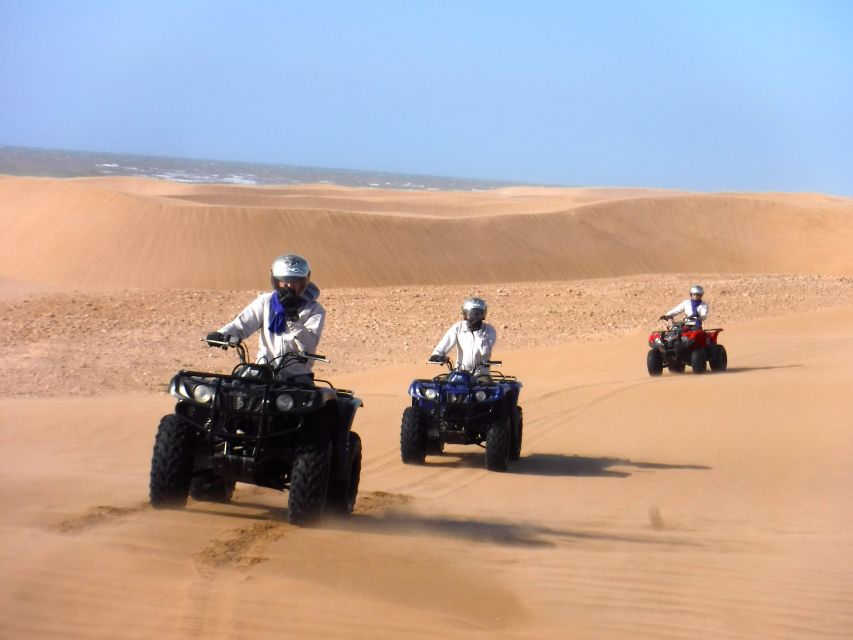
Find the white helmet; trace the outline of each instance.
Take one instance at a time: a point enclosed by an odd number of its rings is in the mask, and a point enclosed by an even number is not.
[[[701,285],[695,284],[690,287],[690,296],[698,295],[701,299],[704,293],[704,289]]]
[[[304,258],[295,254],[287,254],[278,257],[272,262],[271,273],[273,277],[280,279],[288,277],[298,277],[307,278],[310,274],[310,267],[308,261]]]
[[[280,282],[296,282],[302,285],[300,290],[304,290],[308,283],[310,275],[310,267],[308,261],[304,258],[295,254],[287,254],[276,257],[271,266],[271,282],[274,289],[278,288]]]
[[[476,297],[469,297],[464,300],[462,307],[463,318],[468,319],[468,312],[474,310],[480,310],[482,318],[485,318],[487,311],[487,303],[482,298]]]

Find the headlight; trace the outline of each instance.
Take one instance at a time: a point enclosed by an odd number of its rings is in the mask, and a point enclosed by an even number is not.
[[[485,400],[487,396],[487,392],[481,389],[475,392],[474,397],[476,401],[481,402]]]
[[[199,384],[192,388],[192,396],[195,401],[203,404],[207,404],[212,400],[213,394],[212,388],[203,384]]]
[[[437,393],[435,389],[433,388],[427,388],[423,390],[423,396],[427,399],[432,400],[436,398],[437,397]]]
[[[294,397],[286,393],[282,393],[276,397],[275,402],[276,408],[281,411],[287,411],[291,410],[294,406],[295,402]]]

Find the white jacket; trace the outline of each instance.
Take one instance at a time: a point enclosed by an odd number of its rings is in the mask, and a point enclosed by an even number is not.
[[[693,314],[692,299],[687,299],[666,313],[669,316],[674,317],[683,313],[687,316],[695,315]],[[708,303],[702,302],[697,307],[697,314],[701,322],[703,322],[707,319],[709,311]]]
[[[488,373],[490,367],[480,364],[483,360],[491,360],[491,352],[496,340],[496,331],[492,326],[484,322],[479,330],[473,332],[469,330],[465,320],[461,320],[450,327],[439,342],[434,348],[433,355],[441,355],[446,356],[455,345],[457,353],[456,364],[457,368],[476,373]]]
[[[257,363],[270,363],[276,358],[288,352],[299,352],[316,353],[325,320],[325,309],[315,300],[320,291],[314,287],[309,300],[304,303],[298,314],[298,321],[286,320],[286,331],[276,335],[269,328],[271,314],[270,303],[273,292],[262,293],[254,300],[231,322],[220,328],[219,332],[244,340],[260,329]],[[283,370],[285,377],[309,373],[314,365],[312,360],[305,363],[293,362]]]

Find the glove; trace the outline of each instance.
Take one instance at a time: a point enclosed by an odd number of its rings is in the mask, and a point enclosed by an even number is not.
[[[219,347],[223,349],[227,349],[227,344],[215,344],[220,342],[223,343],[228,343],[228,336],[220,332],[212,332],[208,333],[205,339],[210,347]]]
[[[299,320],[299,316],[298,307],[290,307],[292,308],[285,307],[286,313],[286,319],[291,322]]]
[[[302,305],[302,299],[294,294],[289,289],[285,288],[277,291],[280,302],[285,310],[287,321],[294,321],[298,320],[299,314],[298,316],[299,309]]]
[[[661,316],[660,316],[659,320],[666,321],[670,320],[670,316],[668,315],[663,315]]]
[[[429,356],[429,362],[438,363],[443,363],[445,360],[445,356],[436,354]]]

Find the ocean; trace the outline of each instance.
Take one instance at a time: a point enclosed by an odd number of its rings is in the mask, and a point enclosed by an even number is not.
[[[460,190],[464,191],[485,190],[521,184],[502,181],[348,170],[340,169],[153,156],[4,146],[0,146],[0,175],[31,176],[65,178],[104,176],[133,176],[189,183],[220,183],[242,185],[289,185],[315,183],[325,183],[344,186],[409,190]]]

